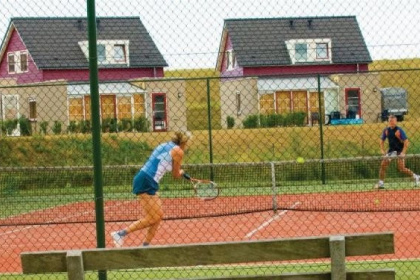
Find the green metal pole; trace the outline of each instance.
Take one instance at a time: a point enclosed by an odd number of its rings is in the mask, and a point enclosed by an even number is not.
[[[91,103],[92,133],[94,176],[95,207],[96,221],[97,248],[105,248],[105,231],[104,210],[103,189],[102,170],[101,147],[100,113],[99,106],[98,71],[97,56],[96,16],[95,7],[95,0],[87,0],[88,33],[89,47],[89,61],[90,81]],[[98,278],[101,280],[106,280],[107,276],[106,271],[98,271]]]
[[[212,167],[213,161],[213,156],[212,137],[212,133],[211,114],[211,108],[210,89],[210,79],[208,78],[206,79],[207,87],[207,102],[208,124],[209,138],[209,142],[210,162],[211,166],[210,171],[210,177],[212,181],[214,180],[213,165]]]
[[[320,135],[320,143],[321,161],[322,159],[321,166],[321,175],[322,183],[324,184],[326,183],[324,155],[324,147],[323,130],[323,126],[325,118],[324,117],[323,111],[325,111],[324,108],[322,101],[321,94],[321,77],[319,73],[317,76],[318,89],[319,115]]]

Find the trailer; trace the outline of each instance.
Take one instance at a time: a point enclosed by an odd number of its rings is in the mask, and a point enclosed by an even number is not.
[[[408,92],[404,88],[394,87],[384,88],[380,89],[381,97],[381,110],[382,108],[381,117],[382,122],[388,120],[388,116],[392,114],[396,116],[398,121],[403,121],[405,116],[408,112]]]

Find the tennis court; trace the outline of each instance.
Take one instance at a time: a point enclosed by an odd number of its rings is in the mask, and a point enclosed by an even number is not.
[[[411,210],[420,203],[419,189],[406,190],[368,191],[360,192],[277,195],[277,212],[272,209],[262,210],[261,205],[272,206],[273,195],[220,197],[215,200],[206,202],[195,198],[164,198],[164,208],[169,218],[162,223],[154,242],[156,245],[274,238],[283,237],[314,236],[344,233],[354,233],[391,231],[395,233],[396,254],[388,256],[382,256],[381,259],[414,259],[420,254],[420,243],[412,241],[420,239],[420,212]],[[1,220],[0,238],[4,240],[0,256],[0,263],[8,263],[8,267],[0,266],[0,273],[21,272],[19,254],[24,251],[58,250],[63,249],[90,248],[96,247],[96,238],[95,225],[92,221],[95,212],[93,202],[74,202],[18,215]],[[109,232],[124,227],[134,218],[139,217],[141,213],[135,199],[128,200],[107,200],[105,205],[106,221],[106,241],[107,247],[113,247]],[[140,246],[144,232],[139,232],[129,236],[124,246]],[[359,211],[348,211],[332,212],[327,208],[336,209],[339,204],[349,207],[349,203]],[[173,219],[174,215],[183,216],[191,215],[191,213],[202,218]],[[323,207],[327,211],[309,211],[311,204]],[[237,205],[246,205],[248,210],[239,213]],[[402,210],[395,212],[387,212],[397,204]],[[235,211],[234,215],[227,214]],[[251,203],[255,208],[250,207]]]

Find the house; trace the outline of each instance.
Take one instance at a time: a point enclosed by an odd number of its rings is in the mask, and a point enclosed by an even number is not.
[[[87,23],[87,18],[12,18],[0,48],[0,80],[16,80],[15,84],[23,88],[27,86],[36,87],[37,83],[42,88],[47,82],[62,81],[67,89],[67,101],[63,104],[51,101],[55,93],[51,92],[50,97],[42,99],[34,94],[23,100],[17,91],[14,98],[19,107],[7,111],[16,112],[14,116],[2,114],[1,121],[11,117],[18,118],[31,107],[34,114],[29,118],[34,122],[63,120],[52,115],[47,119],[40,119],[39,115],[44,111],[51,111],[51,106],[63,108],[67,117],[63,124],[68,124],[72,121],[85,121],[90,119],[89,62]],[[161,92],[159,88],[166,88],[166,85],[147,88],[148,83],[134,83],[129,81],[148,80],[163,77],[167,64],[139,17],[105,17],[96,19],[97,31],[97,51],[101,115],[101,119],[134,119],[142,116],[150,119],[151,129],[157,131],[169,129],[168,118],[166,108],[167,92]],[[1,101],[4,108],[6,91],[0,89]]]
[[[380,96],[373,90],[379,87],[379,75],[366,72],[372,60],[355,16],[328,17],[261,18],[249,19],[225,19],[218,54],[216,68],[224,79],[221,85],[221,100],[223,116],[222,121],[229,116],[236,119],[238,125],[250,114],[285,114],[293,112],[304,112],[308,125],[320,120],[327,122],[332,118],[353,119],[353,123],[377,121],[377,115],[380,110]],[[320,101],[323,106],[319,106]]]

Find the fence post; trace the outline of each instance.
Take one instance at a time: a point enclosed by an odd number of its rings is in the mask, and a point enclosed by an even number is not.
[[[213,164],[213,156],[212,137],[212,133],[211,114],[211,108],[210,89],[210,79],[208,78],[206,79],[207,93],[207,106],[208,122],[209,142],[210,163],[211,164],[210,169],[210,180],[214,181]]]
[[[273,209],[274,213],[277,213],[278,208],[277,201],[277,196],[276,183],[275,170],[275,166],[274,162],[270,162],[271,168],[272,187],[273,197],[272,196]]]
[[[101,146],[100,112],[99,107],[99,95],[97,55],[96,17],[95,6],[95,0],[87,0],[87,7],[88,30],[89,52],[89,65],[90,83],[91,105],[92,133],[93,156],[94,174],[95,209],[96,221],[97,247],[100,248],[105,248],[105,236],[104,213],[103,188],[102,171]],[[106,280],[107,278],[106,271],[99,271],[98,276],[100,280]]]
[[[66,257],[67,269],[68,279],[71,280],[84,280],[84,270],[82,252],[78,250],[76,251],[68,251]]]
[[[345,254],[345,237],[343,236],[332,236],[329,241],[330,245],[331,267],[331,279],[334,280],[346,280]]]
[[[325,173],[324,150],[323,127],[323,124],[325,120],[325,111],[324,107],[322,103],[321,92],[321,78],[319,73],[317,76],[318,89],[319,115],[320,136],[320,149],[321,155],[320,153],[321,161],[321,179],[323,184],[327,183],[326,182]],[[324,101],[325,103],[325,98]],[[323,113],[324,110],[324,115]]]

